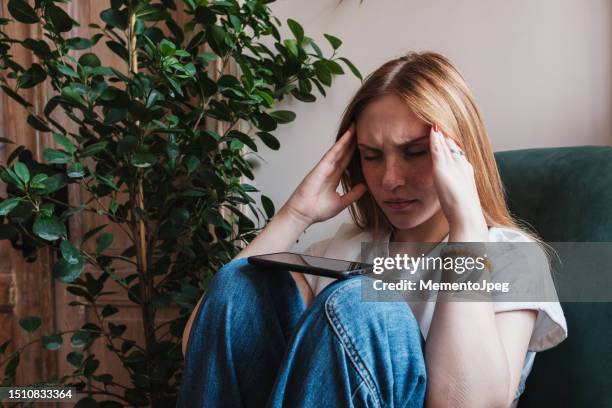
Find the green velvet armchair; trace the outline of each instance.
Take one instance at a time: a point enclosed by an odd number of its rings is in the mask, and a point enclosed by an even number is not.
[[[495,154],[507,195],[508,204],[513,215],[533,226],[537,233],[547,242],[612,242],[612,147],[594,146],[543,148],[499,152]],[[598,302],[583,303],[573,302],[561,302],[568,325],[568,338],[557,347],[537,354],[533,368],[527,382],[525,391],[519,402],[519,408],[566,407],[583,407],[612,408],[612,303]],[[612,274],[611,269],[584,270],[584,275]]]

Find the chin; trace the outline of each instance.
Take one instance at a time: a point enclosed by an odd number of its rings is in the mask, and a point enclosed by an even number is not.
[[[421,208],[416,211],[409,211],[404,214],[396,212],[390,213],[392,212],[383,211],[385,214],[387,219],[394,228],[401,230],[409,230],[417,227],[425,223],[429,220],[436,214],[435,207],[428,207],[429,211],[425,211]]]
[[[391,223],[396,229],[403,230],[407,230],[412,229],[420,225],[425,222],[425,219],[421,220],[416,218],[412,219],[407,219],[405,218],[400,220],[396,220],[388,218]]]

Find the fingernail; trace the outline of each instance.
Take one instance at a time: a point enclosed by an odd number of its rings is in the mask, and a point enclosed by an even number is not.
[[[438,132],[438,127],[436,123],[433,123],[433,127],[432,125],[434,132]]]

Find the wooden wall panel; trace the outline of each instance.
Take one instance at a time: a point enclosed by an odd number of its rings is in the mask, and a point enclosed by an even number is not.
[[[52,279],[53,258],[49,251],[43,251],[35,263],[27,264],[7,241],[0,241],[0,344],[9,338],[19,345],[25,344],[28,340],[25,332],[18,327],[18,320],[24,316],[37,315],[43,318],[42,331],[46,334],[54,331],[79,329],[86,321],[99,324],[92,308],[83,306],[73,307],[67,305],[77,297],[66,291],[66,285]],[[17,145],[24,145],[32,151],[36,160],[41,161],[44,148],[55,147],[50,133],[41,134],[26,125],[27,110],[2,93],[0,99],[1,125],[1,135],[15,141],[15,145],[0,145],[0,163],[5,164],[10,153]],[[22,357],[17,380],[17,384],[25,384],[50,378],[53,374],[64,375],[72,372],[73,368],[66,362],[66,355],[73,350],[70,344],[70,336],[64,336],[64,344],[58,352],[44,351],[38,346],[27,351]],[[117,288],[117,295],[104,297],[107,302],[116,306],[121,311],[108,320],[114,323],[127,325],[125,337],[135,340],[142,346],[144,341],[140,308],[128,300],[123,289]],[[81,24],[69,34],[85,37],[94,34],[87,24],[93,22],[100,23],[99,12],[108,7],[109,1],[75,1],[63,6],[71,16]],[[106,348],[104,341],[98,340],[96,346],[91,350],[101,362],[98,373],[111,373],[119,384],[129,385],[129,377],[118,358]],[[77,245],[86,231],[106,221],[101,217],[86,211],[82,216],[72,216],[69,222],[70,238]],[[32,90],[22,91],[21,96],[34,103],[36,112],[43,111],[46,101],[54,94],[48,82],[43,86],[39,86]],[[84,52],[95,52],[104,63],[127,73],[126,63],[105,47],[103,37],[94,49],[81,51],[76,56]],[[11,24],[12,34],[24,38],[28,37],[42,38],[39,27],[25,24]],[[89,197],[74,184],[68,187],[69,205],[78,206]],[[109,232],[115,232],[115,241],[111,249],[118,253],[130,245],[129,239],[117,228],[110,228]],[[157,325],[179,316],[177,307],[158,311]],[[22,47],[15,47],[14,55],[27,67],[32,63],[33,55]],[[116,265],[118,276],[126,276],[134,272],[128,264]],[[8,16],[6,0],[0,0],[1,16]],[[96,277],[99,273],[88,267],[83,273],[90,272]],[[106,290],[111,290],[114,283],[109,278]],[[65,127],[69,122],[56,115]],[[110,388],[121,395],[121,389]],[[68,130],[77,131],[74,127],[67,126]],[[181,19],[183,14],[179,12],[176,18]],[[102,299],[99,304],[104,305]]]
[[[50,275],[50,255],[48,251],[42,251],[35,262],[27,264],[18,252],[14,251],[9,242],[4,241],[0,243],[0,286],[0,292],[4,294],[0,302],[0,343],[10,339],[12,344],[7,353],[31,340],[17,323],[22,317],[33,315],[42,316],[42,330],[49,332],[54,330],[53,284]],[[42,151],[48,145],[40,133],[26,125],[27,113],[23,107],[2,94],[0,101],[2,120],[0,127],[3,136],[14,141],[15,145],[1,145],[0,150],[0,162],[4,163],[15,147],[22,144],[32,151],[34,157],[39,159]],[[30,349],[21,356],[20,369],[17,374],[16,383],[30,383],[49,376],[55,371],[56,361],[56,354],[36,347]],[[39,27],[22,24],[5,27],[11,36],[22,38],[40,36]],[[40,89],[30,89],[20,93],[28,100],[34,103],[34,111],[40,111],[40,101],[44,98]],[[14,47],[13,54],[16,60],[27,67],[34,61],[30,52],[21,47]],[[7,17],[6,2],[1,1],[0,14]],[[1,193],[5,195],[4,185]]]

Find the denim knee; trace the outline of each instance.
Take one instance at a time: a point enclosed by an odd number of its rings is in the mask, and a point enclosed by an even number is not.
[[[272,314],[279,320],[284,332],[288,334],[303,311],[304,307],[296,284],[288,271],[280,270],[269,270],[250,264],[246,257],[232,260],[220,268],[212,279],[205,295],[205,299],[208,309],[212,308],[218,313],[239,316],[251,316],[251,319],[260,319]]]
[[[213,289],[222,288],[228,290],[233,290],[240,289],[240,286],[248,284],[248,280],[246,280],[245,271],[253,267],[247,262],[247,258],[241,258],[239,259],[235,259],[223,265],[213,276],[209,285],[209,291]]]
[[[419,325],[409,305],[403,300],[391,302],[372,302],[362,301],[361,284],[366,277],[357,277],[342,281],[338,281],[328,287],[319,295],[320,299],[315,304],[325,316],[359,374],[375,400],[383,401],[391,406],[404,406],[406,395],[424,395],[426,379],[425,361],[423,352],[424,342]]]
[[[222,266],[215,274],[212,278],[206,291],[204,296],[208,307],[222,307],[224,308],[241,303],[246,304],[250,303],[248,299],[257,296],[255,288],[255,283],[258,277],[254,270],[254,267],[248,263],[246,258],[239,258],[231,261]]]
[[[378,330],[389,324],[401,327],[410,338],[416,338],[421,342],[422,338],[419,325],[410,307],[402,298],[398,297],[398,301],[370,301],[362,300],[361,283],[368,277],[357,277],[339,281],[328,287],[329,291],[324,290],[319,296],[318,303],[330,321],[341,320],[343,324],[351,326],[363,325]]]

